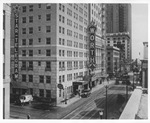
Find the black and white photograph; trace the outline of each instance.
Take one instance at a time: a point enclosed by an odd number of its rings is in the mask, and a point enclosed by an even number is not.
[[[148,122],[148,45],[148,10],[149,3],[144,0],[138,3],[129,1],[125,2],[120,1],[114,2],[105,2],[100,0],[90,1],[46,1],[21,1],[15,2],[6,0],[2,4],[3,11],[2,16],[3,27],[2,36],[3,40],[1,45],[2,47],[2,71],[3,79],[1,104],[3,109],[1,116],[3,121],[32,120],[47,120],[51,123],[51,120],[57,120],[65,122],[61,120],[81,120],[96,121],[100,122],[106,120],[131,120],[135,122],[138,120]]]

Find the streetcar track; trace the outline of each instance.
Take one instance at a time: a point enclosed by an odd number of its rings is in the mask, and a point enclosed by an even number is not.
[[[103,91],[99,92],[97,95],[102,94],[100,93],[105,94],[105,93],[104,91],[103,93],[104,89]],[[102,103],[104,101],[103,97],[99,102],[100,103]],[[94,103],[92,99],[90,102],[90,105]],[[76,115],[72,117],[70,118],[72,119],[76,117],[78,116]],[[82,109],[78,114],[77,112],[78,115],[82,112],[84,111]],[[95,109],[92,107],[93,108],[89,107],[88,110],[91,109]],[[82,116],[83,117],[86,115]],[[104,96],[103,94],[102,96]],[[96,97],[98,96],[94,96]],[[87,111],[87,113],[88,113],[88,112]],[[80,119],[81,119],[81,118],[80,117]]]
[[[80,117],[82,115],[80,115],[84,110],[85,108],[86,110],[86,111],[90,109],[97,109],[92,107],[87,108],[87,106],[89,106],[93,105],[94,101],[93,103],[93,100],[89,100],[90,102],[84,106],[82,106],[82,110],[81,110],[81,106],[76,109],[64,117],[63,119],[67,118],[67,119],[72,115],[74,115],[74,116],[69,119],[75,119],[73,118],[78,119],[76,118],[80,119],[84,118],[86,116],[91,113],[90,111],[85,114],[84,116]],[[120,88],[116,88],[115,86],[116,90],[115,91],[114,87],[112,87],[108,88],[112,91],[112,94],[109,95],[109,102],[112,102],[113,98],[114,97],[110,95],[114,95],[114,94],[117,90],[123,90],[124,87],[121,87],[121,89]],[[105,103],[103,98],[97,102],[99,104],[96,106],[100,106],[101,104],[101,108],[104,104]],[[96,97],[98,96],[96,95],[105,94],[104,90],[102,90],[97,94],[93,96]],[[93,115],[88,119],[90,119],[99,111],[95,112],[96,111],[92,112],[95,114]],[[76,111],[80,110],[82,111],[78,112]],[[74,114],[76,112],[77,112],[75,115]]]

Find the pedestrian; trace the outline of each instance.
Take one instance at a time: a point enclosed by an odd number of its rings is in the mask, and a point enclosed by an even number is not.
[[[27,119],[30,119],[30,115],[28,113],[27,115]]]

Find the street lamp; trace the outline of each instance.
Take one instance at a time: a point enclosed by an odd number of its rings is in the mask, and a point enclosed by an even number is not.
[[[103,109],[100,109],[99,113],[100,117],[101,120],[103,116]]]
[[[67,87],[65,85],[65,104],[67,104]]]

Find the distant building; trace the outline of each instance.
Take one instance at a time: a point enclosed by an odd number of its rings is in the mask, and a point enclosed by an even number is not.
[[[11,10],[10,4],[3,4],[3,119],[8,119],[10,115],[10,26],[11,28],[10,24]]]
[[[143,60],[141,60],[142,64],[141,66],[142,72],[142,87],[144,88],[148,88],[148,42],[143,42],[144,48],[143,56]]]
[[[118,71],[119,73],[120,67],[120,52],[119,48],[118,48],[111,46],[107,46],[107,73],[111,76],[113,76],[117,74]]]
[[[131,4],[106,4],[106,13],[107,17],[106,22],[107,20],[106,28],[107,46],[113,46],[118,42],[120,42],[125,46],[124,53],[121,54],[123,55],[122,57],[124,61],[130,63],[132,58],[132,43],[131,28],[132,30],[131,21]]]
[[[129,63],[131,60],[131,47],[130,42],[131,44],[130,40],[130,36],[129,33],[124,33],[126,32],[122,33],[108,33],[106,34],[107,40],[107,46],[112,46],[116,47],[117,43],[121,42],[119,43],[122,44],[124,47],[123,52],[121,52],[121,60],[123,60],[119,62],[124,62]]]

